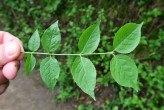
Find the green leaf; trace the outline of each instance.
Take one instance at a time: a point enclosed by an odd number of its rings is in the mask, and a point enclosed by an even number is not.
[[[139,43],[140,42],[141,32],[141,28],[143,24],[144,23],[138,24],[133,23],[129,23],[125,25],[119,29],[115,35],[113,44],[114,50],[115,51],[119,52],[120,53],[129,53],[135,49]]]
[[[99,23],[92,25],[85,30],[81,36],[78,44],[78,47],[81,53],[93,53],[96,49],[97,48],[100,41],[100,34]]]
[[[29,55],[28,56],[26,60],[25,68],[26,72],[26,76],[28,77],[30,73],[31,73],[35,66],[36,62],[36,61],[35,57],[31,54]]]
[[[58,25],[58,21],[55,22],[55,23],[51,25],[48,29],[46,29],[42,37],[41,42],[43,47],[45,51],[49,52],[53,52],[60,46],[61,40],[61,36],[60,31]]]
[[[55,58],[52,57],[48,57],[46,58],[41,61],[40,68],[40,73],[43,80],[49,89],[50,89],[52,93],[54,92],[54,88],[55,86],[60,73],[60,68],[58,62]]]
[[[96,100],[94,94],[94,90],[96,83],[96,70],[92,62],[87,58],[81,57],[77,57],[74,62],[73,64],[72,71],[73,78],[74,80],[77,84],[84,92],[88,94],[95,100]]]
[[[137,86],[138,71],[135,63],[129,56],[123,55],[117,55],[115,56],[114,56],[110,63],[110,67],[112,76],[117,83],[122,86],[128,87],[132,87],[133,88],[137,91],[138,91]]]
[[[28,43],[28,48],[32,51],[37,51],[40,46],[40,37],[38,31],[39,30],[36,30],[31,37]]]

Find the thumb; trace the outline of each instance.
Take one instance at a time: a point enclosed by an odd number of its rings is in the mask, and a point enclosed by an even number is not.
[[[20,54],[21,50],[21,49],[19,45],[20,44],[18,44],[15,42],[9,42],[11,43],[7,43],[0,45],[0,66],[1,66],[16,59],[16,57],[17,59]]]

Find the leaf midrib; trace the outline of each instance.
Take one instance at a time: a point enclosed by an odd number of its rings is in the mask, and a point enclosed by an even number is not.
[[[34,45],[38,43],[36,43],[37,41],[35,36],[33,42],[34,40],[34,43],[32,43],[32,51],[33,51],[37,50],[35,49],[36,45]],[[35,34],[36,34],[36,36],[38,36],[37,30]]]
[[[81,63],[82,61],[82,66],[84,70],[85,75],[86,74],[83,63],[82,58],[83,57],[80,57]],[[86,80],[87,84],[89,88],[89,92],[93,92],[92,91],[90,88],[90,87],[88,83],[88,79],[87,81],[86,77],[84,77]],[[89,93],[88,92],[88,94],[89,94]]]

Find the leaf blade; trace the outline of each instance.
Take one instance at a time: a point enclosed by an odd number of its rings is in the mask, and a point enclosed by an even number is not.
[[[79,44],[78,42],[78,47],[81,53],[93,53],[96,49],[97,48],[100,41],[100,34],[99,23],[92,25],[85,30],[80,37]]]
[[[30,54],[30,56],[29,54],[26,60],[25,68],[26,72],[26,76],[28,77],[34,68],[36,64],[36,60],[34,56]]]
[[[73,78],[76,83],[83,91],[89,95],[95,100],[96,100],[94,94],[94,90],[96,83],[96,70],[92,62],[87,58],[81,57],[77,57],[74,62],[71,71],[72,69],[72,74]]]
[[[114,50],[120,53],[129,53],[135,49],[139,43],[141,35],[141,28],[143,24],[144,23],[138,24],[133,23],[130,23],[126,24],[118,30],[116,34],[115,35],[113,43],[113,46]]]
[[[61,40],[61,36],[60,31],[58,25],[58,21],[55,22],[55,23],[50,26],[50,27],[46,29],[42,37],[41,42],[43,47],[45,51],[49,52],[53,52],[60,46]]]
[[[115,55],[117,56],[113,57],[110,63],[110,67],[112,76],[117,83],[122,86],[128,87],[132,87],[133,88],[137,91],[138,91],[137,86],[138,70],[136,66],[134,61],[128,56],[124,55]]]
[[[48,57],[46,58],[41,61],[40,68],[40,74],[43,80],[47,86],[51,91],[52,93],[54,92],[54,88],[56,84],[57,80],[59,77],[60,72],[60,68],[58,62],[55,58],[51,57]]]
[[[39,49],[40,45],[40,37],[37,29],[33,34],[29,40],[28,44],[28,48],[32,51],[37,51]]]

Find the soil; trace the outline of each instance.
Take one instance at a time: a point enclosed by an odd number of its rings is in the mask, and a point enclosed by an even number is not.
[[[40,73],[38,69],[36,67],[33,71],[29,76],[28,78],[26,77],[25,68],[25,63],[23,60],[21,63],[21,66],[17,76],[15,80],[11,81],[10,80],[10,84],[8,88],[4,94],[0,95],[0,110],[77,110],[78,105],[81,104],[88,105],[88,103],[97,105],[99,107],[104,107],[105,105],[105,100],[108,99],[111,101],[112,101],[113,97],[117,95],[110,86],[106,87],[104,87],[100,84],[98,83],[97,82],[95,91],[97,100],[96,102],[90,97],[81,91],[79,100],[71,99],[64,102],[52,102],[52,99],[58,94],[59,94],[57,90],[58,87],[55,87],[55,92],[56,93],[52,94],[51,93],[42,80],[39,73]]]
[[[25,62],[23,62],[25,61],[21,62],[21,66],[17,76],[15,80],[11,81],[9,86],[5,93],[0,96],[0,110],[72,110],[74,109],[71,102],[62,102],[56,103],[52,102],[53,97],[54,97],[48,89],[49,88],[46,88],[39,74],[39,71],[36,69],[32,72],[28,78],[26,78],[25,69]],[[56,89],[55,91],[57,91]]]

